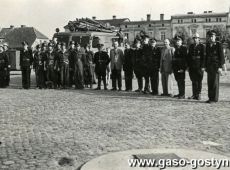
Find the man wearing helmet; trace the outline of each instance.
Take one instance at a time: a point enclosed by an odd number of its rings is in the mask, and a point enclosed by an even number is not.
[[[200,43],[199,34],[197,33],[193,35],[193,39],[194,43],[189,46],[188,58],[187,59],[189,75],[192,82],[192,96],[188,98],[190,99],[201,100],[201,95],[202,85],[204,66],[204,45]]]

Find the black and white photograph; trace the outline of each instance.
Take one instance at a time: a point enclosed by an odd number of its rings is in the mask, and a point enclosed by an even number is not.
[[[230,0],[66,0],[0,0],[0,170],[194,170],[230,170]]]

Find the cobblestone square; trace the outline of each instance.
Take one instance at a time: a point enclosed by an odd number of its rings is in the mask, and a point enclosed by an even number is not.
[[[34,74],[32,77],[32,89],[28,90],[21,89],[21,75],[12,75],[10,87],[6,89],[0,89],[0,170],[24,170],[28,169],[45,170],[61,170],[72,169],[76,170],[79,166],[93,158],[111,152],[132,149],[173,148],[193,149],[211,152],[230,156],[230,78],[229,74],[221,76],[220,91],[220,101],[215,104],[206,104],[207,96],[207,80],[206,73],[203,82],[202,101],[187,100],[189,99],[181,100],[165,97],[146,95],[133,92],[127,92],[97,91],[88,89],[82,90],[76,90],[72,89],[64,90],[40,90],[34,88]],[[191,96],[191,83],[187,74],[186,83],[186,97]],[[177,93],[176,83],[174,83],[174,92]],[[133,80],[135,87],[136,89],[136,80]],[[160,92],[162,91],[160,83]]]

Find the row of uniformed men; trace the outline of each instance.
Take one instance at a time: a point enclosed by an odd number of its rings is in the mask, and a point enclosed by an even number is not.
[[[89,49],[89,45],[85,45],[85,51],[82,51],[80,45],[76,43],[76,49],[75,46],[75,42],[70,42],[70,47],[68,50],[65,43],[56,43],[58,44],[49,43],[47,46],[45,43],[36,46],[36,50],[34,53],[28,48],[28,44],[26,42],[22,42],[24,48],[20,53],[20,64],[22,72],[22,82],[23,88],[27,89],[30,88],[30,76],[31,68],[33,67],[35,71],[36,75],[37,88],[62,88],[64,89],[75,84],[75,89],[83,89],[85,84],[92,86],[93,80],[93,69],[92,65],[93,53]],[[85,79],[83,78],[85,73]]]
[[[131,59],[127,64],[127,60],[124,63],[125,78],[128,90],[132,90],[132,70],[135,74],[138,82],[138,87],[137,92],[141,92],[143,88],[143,77],[145,80],[144,94],[150,92],[149,87],[149,78],[151,81],[151,90],[153,95],[158,95],[159,77],[159,71],[161,74],[162,87],[163,91],[162,96],[172,96],[181,99],[185,99],[185,73],[188,69],[192,85],[192,89],[193,95],[188,99],[193,99],[200,100],[202,87],[203,73],[206,69],[208,78],[208,99],[207,103],[213,103],[218,101],[219,95],[219,77],[221,74],[224,63],[225,63],[222,45],[220,42],[216,41],[216,31],[210,31],[210,41],[206,44],[206,50],[204,45],[200,43],[199,34],[194,34],[193,39],[194,43],[189,46],[188,48],[182,44],[182,37],[179,36],[175,37],[176,43],[175,48],[170,46],[170,39],[165,39],[163,48],[161,49],[156,46],[157,42],[154,38],[149,40],[149,36],[145,36],[142,41],[142,46],[140,40],[136,40],[135,45],[135,49],[126,48],[125,52],[125,61],[129,58]],[[178,86],[179,93],[173,96],[172,93],[172,73],[173,73]],[[127,57],[128,54],[131,57]]]
[[[185,73],[188,68],[189,74],[192,82],[193,94],[190,98],[192,99],[201,100],[201,94],[203,74],[204,70],[206,70],[208,74],[208,91],[209,103],[216,102],[218,101],[219,86],[219,78],[224,62],[222,44],[216,40],[216,34],[213,30],[210,35],[210,42],[207,43],[206,52],[206,57],[204,45],[200,43],[198,34],[193,36],[194,43],[188,49],[182,45],[182,37],[176,37],[176,47],[170,47],[170,43],[169,39],[164,40],[165,46],[161,49],[156,46],[157,42],[154,38],[149,41],[149,37],[145,36],[142,41],[137,39],[135,42],[135,47],[133,50],[126,42],[124,54],[118,47],[118,43],[114,41],[114,47],[110,52],[110,58],[107,52],[103,51],[103,44],[98,44],[98,51],[94,54],[89,50],[89,46],[85,46],[86,52],[80,51],[80,45],[78,44],[74,47],[74,42],[71,42],[71,48],[67,50],[64,43],[63,45],[57,44],[55,49],[52,44],[48,44],[48,50],[39,50],[39,45],[33,59],[32,53],[28,48],[28,44],[24,42],[24,50],[21,52],[20,63],[22,71],[23,88],[29,88],[30,80],[30,66],[33,62],[36,71],[38,87],[43,88],[39,82],[48,82],[46,86],[55,88],[59,85],[65,89],[68,84],[68,79],[71,82],[75,81],[75,87],[79,89],[84,88],[84,71],[87,70],[84,66],[88,66],[88,70],[85,75],[90,75],[89,81],[92,88],[93,64],[95,64],[95,72],[98,78],[98,87],[95,89],[101,89],[101,80],[103,80],[104,85],[104,89],[107,89],[106,80],[106,71],[109,63],[111,62],[110,66],[112,74],[112,90],[117,90],[117,83],[120,91],[122,86],[121,75],[122,67],[125,73],[125,79],[126,91],[132,90],[132,84],[133,72],[135,73],[138,83],[138,87],[137,92],[141,92],[143,88],[143,77],[145,80],[144,94],[150,92],[149,83],[149,78],[151,81],[151,89],[153,95],[158,95],[159,77],[159,70],[161,73],[163,92],[161,95],[166,96],[172,96],[172,88],[171,77],[173,73],[177,82],[179,94],[174,96],[184,100],[185,96]],[[57,77],[60,77],[60,84],[57,80]],[[59,72],[60,76],[57,76]],[[44,77],[44,72],[46,73]]]

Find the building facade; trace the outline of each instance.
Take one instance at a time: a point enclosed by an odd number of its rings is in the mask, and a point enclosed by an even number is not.
[[[211,30],[216,30],[217,32],[221,32],[222,36],[223,36],[228,33],[229,33],[230,16],[230,12],[222,13],[214,13],[211,11],[204,11],[204,13],[200,14],[195,14],[192,12],[188,12],[187,14],[183,15],[175,15],[171,16],[172,36],[179,35],[177,34],[182,35],[186,40],[194,34],[197,33],[200,35],[201,41],[205,41],[207,33]]]
[[[151,20],[151,15],[148,13],[146,21],[136,21],[122,22],[121,27],[128,41],[132,43],[137,35],[142,30],[146,32],[150,37],[155,37],[161,44],[165,38],[171,39],[177,35],[181,35],[185,40],[185,41],[189,39],[193,34],[197,33],[201,36],[201,41],[205,42],[207,32],[211,30],[215,30],[222,33],[222,36],[230,34],[230,12],[218,13],[214,13],[211,11],[204,11],[204,13],[198,14],[194,14],[193,12],[189,12],[186,14],[173,15],[170,20],[164,20],[164,14],[160,14],[160,20]]]
[[[149,14],[147,14],[147,19],[144,21],[137,21],[123,22],[123,24],[121,24],[121,28],[124,33],[125,36],[130,43],[132,43],[137,35],[143,30],[144,31],[152,38],[154,37],[162,42],[166,38],[171,38],[172,31],[171,26],[171,20],[164,20],[164,14],[160,14],[160,20],[151,20],[151,15]]]

